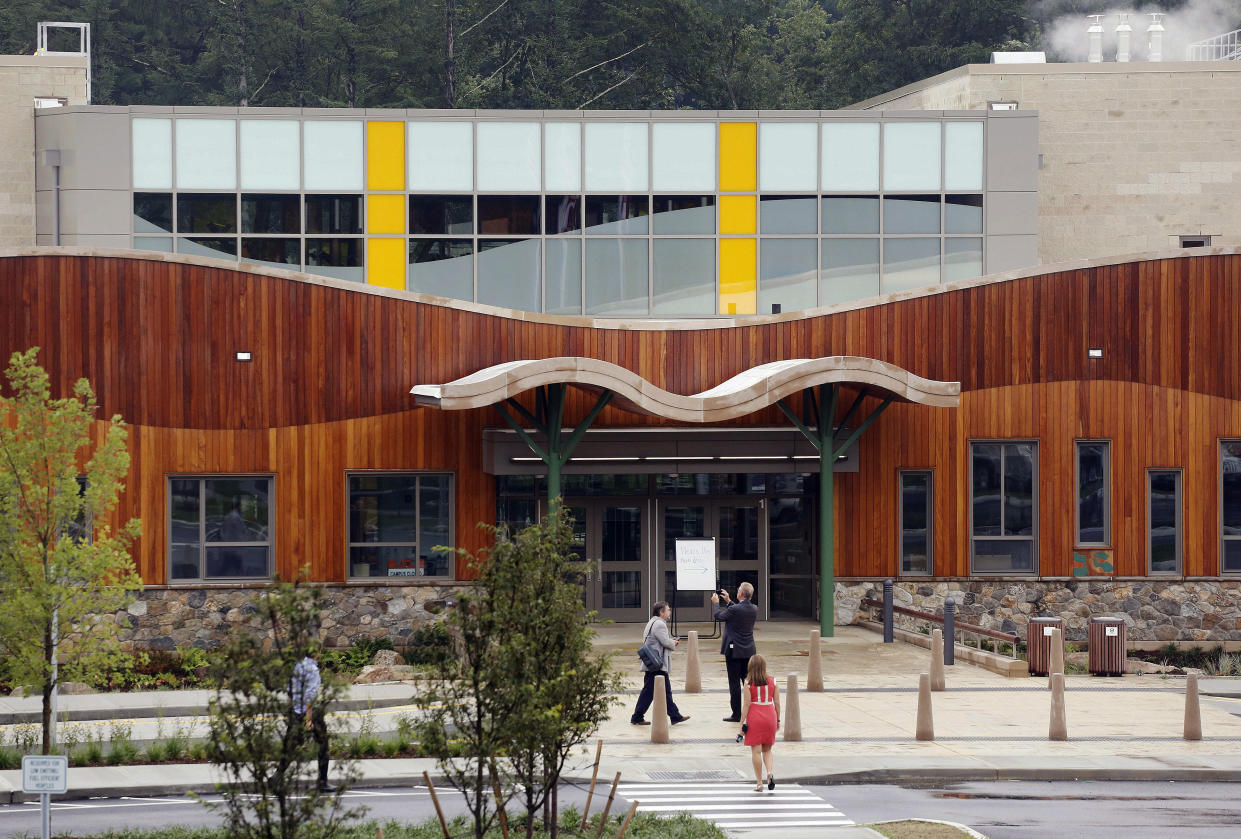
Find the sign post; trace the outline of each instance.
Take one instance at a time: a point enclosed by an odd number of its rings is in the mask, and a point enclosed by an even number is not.
[[[22,792],[29,794],[39,793],[41,803],[41,839],[51,839],[50,808],[50,795],[67,793],[68,757],[61,755],[27,755],[22,758]]]
[[[676,591],[705,591],[714,592],[716,588],[716,540],[712,536],[702,538],[679,538],[675,540],[676,573],[674,590],[671,599],[672,604],[676,602]],[[676,610],[673,604],[672,634],[676,638]],[[718,630],[708,638],[718,637]]]

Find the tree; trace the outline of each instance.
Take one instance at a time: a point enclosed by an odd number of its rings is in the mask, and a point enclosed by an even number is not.
[[[52,399],[48,375],[36,362],[38,348],[13,354],[6,372],[10,396],[0,395],[0,603],[0,650],[7,673],[14,683],[31,685],[42,693],[43,754],[52,752],[54,700],[57,686],[61,680],[93,681],[126,661],[111,613],[127,608],[142,585],[128,551],[141,530],[136,519],[112,529],[109,521],[129,467],[125,427],[119,415],[96,425],[97,402],[87,379],[77,380],[71,397]]]
[[[302,716],[293,714],[292,680],[295,665],[319,647],[318,635],[323,595],[319,588],[307,586],[300,579],[293,583],[274,583],[261,593],[251,612],[249,630],[233,634],[213,661],[212,675],[217,691],[210,704],[208,756],[229,780],[219,787],[223,801],[209,806],[223,811],[229,836],[244,839],[294,839],[305,836],[330,839],[347,820],[362,816],[362,809],[345,809],[342,796],[347,786],[356,780],[356,766],[347,759],[335,761],[337,788],[333,793],[320,792],[313,767],[316,751],[313,738],[307,737]],[[341,687],[325,675],[315,702],[325,708],[340,697]]]

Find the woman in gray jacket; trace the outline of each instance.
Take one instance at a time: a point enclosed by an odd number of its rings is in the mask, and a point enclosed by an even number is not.
[[[644,645],[651,641],[662,649],[661,662],[658,669],[644,671],[644,683],[630,722],[635,725],[650,725],[644,716],[653,701],[655,680],[656,676],[663,676],[664,680],[669,718],[673,725],[689,719],[689,715],[682,715],[672,699],[669,675],[671,651],[679,644],[679,639],[672,638],[666,622],[670,616],[670,606],[665,600],[654,604],[652,611],[653,615],[644,629],[643,640]]]

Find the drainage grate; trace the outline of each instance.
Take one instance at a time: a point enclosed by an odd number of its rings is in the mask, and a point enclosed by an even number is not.
[[[701,781],[734,780],[740,777],[744,777],[740,771],[734,770],[717,769],[716,770],[682,771],[649,771],[645,773],[652,781]]]

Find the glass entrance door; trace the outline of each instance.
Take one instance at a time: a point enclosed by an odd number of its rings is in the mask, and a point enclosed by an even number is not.
[[[598,619],[622,622],[639,622],[649,617],[649,608],[647,579],[649,556],[646,546],[646,522],[647,500],[643,498],[621,500],[599,499],[582,500],[568,499],[567,506],[573,517],[574,544],[573,548],[576,561],[582,563],[585,607],[598,612]]]
[[[759,619],[767,618],[767,599],[762,580],[767,551],[766,519],[763,499],[710,500],[668,499],[658,503],[659,537],[659,597],[674,602],[677,621],[711,621],[710,592],[680,592],[675,589],[675,543],[677,538],[715,537],[717,546],[717,576],[719,584],[735,599],[737,587],[743,582],[750,582],[755,588],[754,602],[759,608]]]

